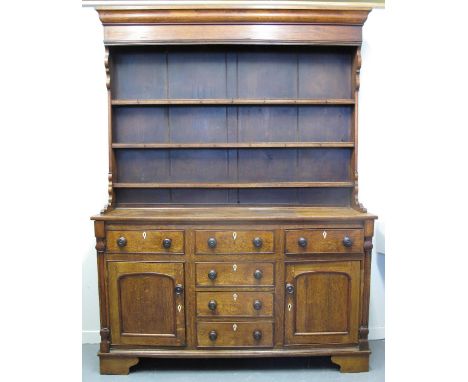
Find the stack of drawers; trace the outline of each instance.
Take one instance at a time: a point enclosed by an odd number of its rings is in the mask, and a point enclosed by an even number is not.
[[[197,335],[197,346],[214,348],[231,347],[273,347],[275,265],[274,256],[274,231],[219,231],[197,230],[195,234],[196,305]]]

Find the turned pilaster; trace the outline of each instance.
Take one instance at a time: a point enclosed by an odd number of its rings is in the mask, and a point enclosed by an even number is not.
[[[101,328],[100,333],[101,339],[100,348],[100,352],[107,353],[110,351],[110,332],[108,322],[107,293],[107,289],[105,273],[105,261],[104,254],[106,249],[105,226],[104,222],[100,221],[95,221],[94,224],[95,230],[97,258],[99,298],[100,306],[100,320]]]

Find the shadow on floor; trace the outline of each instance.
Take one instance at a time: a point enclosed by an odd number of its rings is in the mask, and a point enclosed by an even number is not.
[[[343,374],[339,372],[339,367],[331,362],[330,357],[279,358],[201,359],[161,359],[141,358],[139,363],[130,369],[130,375],[99,375],[99,361],[97,354],[99,348],[97,344],[83,345],[82,361],[83,365],[82,374],[84,382],[158,382],[162,381],[181,382],[301,382],[383,382],[385,378],[385,341],[370,341],[372,353],[370,363],[370,371],[366,373],[359,373]]]
[[[131,369],[132,373],[151,371],[151,370],[168,371],[174,370],[183,371],[202,371],[206,370],[227,372],[232,371],[263,371],[298,369],[307,369],[311,368],[316,369],[339,370],[339,367],[331,362],[329,357],[315,357],[311,358],[279,358],[237,359],[233,358],[225,359],[151,359],[140,359],[140,363]]]

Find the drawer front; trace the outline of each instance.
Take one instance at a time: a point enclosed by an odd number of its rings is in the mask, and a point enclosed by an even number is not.
[[[363,251],[363,231],[359,229],[312,229],[310,230],[290,230],[286,231],[285,247],[285,252],[288,254],[325,253],[355,253]]]
[[[123,230],[121,231],[107,231],[107,251],[112,252],[124,253],[131,252],[158,253],[184,253],[184,231],[166,230]]]
[[[197,322],[197,339],[198,347],[273,347],[273,322],[257,321],[255,322]]]
[[[196,254],[217,254],[252,253],[272,253],[274,250],[274,236],[273,231],[261,231],[196,231]]]
[[[196,286],[273,286],[274,276],[274,269],[272,263],[233,263],[229,262],[223,263],[218,263],[213,262],[209,263],[196,263]]]
[[[202,317],[220,317],[224,316],[245,317],[273,317],[273,293],[269,292],[248,292],[230,291],[228,292],[197,292],[197,316]]]

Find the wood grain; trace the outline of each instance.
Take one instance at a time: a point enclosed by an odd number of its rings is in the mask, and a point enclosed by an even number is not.
[[[115,106],[151,105],[353,105],[355,101],[352,99],[114,99],[110,102]]]
[[[153,358],[173,358],[177,359],[190,358],[244,358],[257,357],[261,358],[278,357],[305,357],[318,356],[343,355],[365,355],[369,356],[370,351],[360,351],[354,346],[339,346],[330,345],[326,346],[294,347],[286,349],[272,349],[250,348],[243,348],[241,352],[237,349],[196,349],[192,350],[180,349],[155,349],[143,348],[125,349],[115,348],[111,356],[133,356]],[[100,355],[102,359],[105,354]]]
[[[244,207],[246,206],[233,207],[219,206],[216,208],[182,206],[178,207],[138,208],[118,208],[101,215],[96,215],[92,217],[93,220],[104,221],[112,221],[116,222],[123,221],[157,222],[165,221],[176,222],[231,222],[236,221],[251,222],[268,221],[266,222],[303,221],[348,221],[373,220],[378,217],[371,214],[359,212],[351,208],[341,207],[329,207],[283,206],[279,207],[257,206]]]
[[[197,321],[197,339],[198,347],[273,347],[273,323],[264,321],[246,322],[203,322]],[[257,330],[261,332],[261,340],[255,340],[252,333]],[[213,341],[209,339],[209,333],[214,330],[217,334],[217,339]]]
[[[350,344],[356,344],[358,340],[359,312],[360,300],[360,261],[343,261],[341,262],[330,262],[290,264],[286,265],[286,283],[292,285],[294,289],[293,293],[286,293],[285,328],[285,344],[341,343]]]
[[[196,263],[196,285],[201,287],[226,286],[274,286],[274,265],[270,263],[257,262],[253,263],[239,262],[212,262],[208,263]],[[208,273],[213,270],[217,273],[216,279],[212,280],[208,277]],[[257,280],[254,276],[254,272],[258,270],[262,272],[262,278]]]
[[[100,374],[107,375],[125,375],[129,373],[130,367],[135,365],[139,363],[139,358],[135,357],[117,357],[110,356],[106,357],[100,357]]]
[[[184,285],[184,266],[180,263],[150,263],[128,262],[110,262],[108,266],[109,270],[109,292],[110,320],[112,331],[112,343],[129,345],[136,344],[147,345],[176,346],[185,345],[185,325],[184,294],[177,295],[174,290],[177,285]]]
[[[236,231],[232,230],[228,231],[219,231],[197,230],[195,233],[195,252],[198,254],[220,254],[225,253],[229,254],[242,253],[248,253],[252,254],[259,253],[272,253],[274,249],[274,235],[272,231]],[[215,239],[217,243],[214,248],[209,247],[208,242],[211,238]],[[253,242],[256,238],[261,240],[261,247],[256,247]]]
[[[125,231],[108,231],[107,234],[108,252],[126,253],[130,252],[151,253],[164,253],[171,254],[176,253],[183,254],[184,250],[184,232],[179,230],[129,230]],[[123,247],[120,247],[117,243],[118,238],[125,238],[127,244]],[[170,248],[165,248],[163,245],[163,241],[168,238],[171,242]]]
[[[226,24],[233,23],[278,23],[311,24],[309,23],[362,25],[365,21],[368,14],[368,10],[355,10],[351,11],[329,10],[296,10],[274,9],[202,9],[192,10],[188,9],[174,10],[154,9],[144,10],[129,9],[125,10],[99,10],[99,16],[101,21],[104,25],[119,24],[179,24],[194,23],[198,24],[203,23],[211,24],[216,23]]]
[[[203,292],[199,291],[196,296],[197,302],[197,317],[204,317],[273,317],[273,293],[269,292],[248,292],[234,290],[226,292],[224,291]],[[210,301],[214,301],[216,305],[215,309],[211,310],[208,305]],[[260,309],[255,309],[254,302],[260,302]]]
[[[341,230],[319,229],[317,230],[290,230],[286,231],[286,241],[285,254],[303,254],[326,253],[361,253],[363,245],[363,230]],[[345,237],[351,238],[352,244],[350,247],[346,247],[343,243]],[[307,244],[303,247],[299,245],[299,239],[305,239]]]
[[[253,183],[255,182],[233,183],[224,182],[222,183],[208,182],[176,183],[165,182],[157,183],[148,182],[138,183],[118,182],[114,183],[114,188],[206,188],[210,189],[217,188],[275,188],[326,187],[326,188],[333,187],[353,187],[354,183],[352,182],[338,181],[328,182],[322,181],[298,182],[289,181],[285,182],[269,182]]]
[[[108,177],[109,206],[94,218],[98,267],[101,327],[100,361],[102,374],[124,374],[143,357],[178,358],[308,356],[328,355],[345,372],[368,371],[368,330],[370,274],[374,215],[367,213],[358,200],[358,96],[360,81],[362,27],[370,9],[353,10],[319,9],[206,9],[206,5],[199,9],[141,9],[97,10],[104,26],[106,83],[108,99],[109,172]],[[210,238],[216,239],[216,246],[207,245]],[[302,237],[308,242],[303,246],[298,243]],[[261,245],[254,245],[255,238],[261,239]],[[352,242],[344,246],[345,236]]]
[[[136,149],[162,149],[166,148],[171,149],[192,149],[197,148],[201,149],[210,148],[322,148],[350,148],[354,147],[354,143],[350,142],[267,142],[269,143],[264,142],[260,143],[113,143],[111,148],[118,149],[123,149],[127,148]]]
[[[369,354],[358,354],[354,355],[335,355],[331,357],[332,362],[339,365],[341,373],[346,373],[365,372],[369,371]]]
[[[155,25],[110,25],[104,27],[104,41],[106,45],[118,45],[123,44],[127,45],[156,44],[238,44],[281,44],[285,45],[292,44],[315,45],[347,45],[356,46],[362,43],[362,31],[361,26],[347,25],[309,25],[305,24],[267,25],[185,25],[181,26],[173,25]]]

